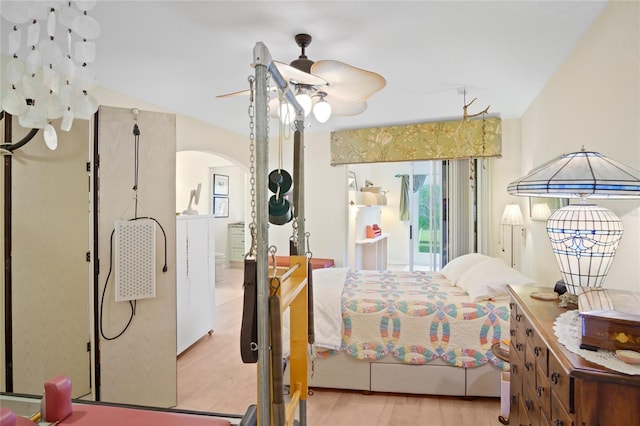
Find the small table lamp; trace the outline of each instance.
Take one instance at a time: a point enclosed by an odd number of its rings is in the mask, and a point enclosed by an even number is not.
[[[550,208],[547,203],[536,203],[532,205],[531,215],[531,219],[539,221],[546,221],[551,214]]]
[[[512,269],[515,265],[514,256],[514,226],[520,226],[524,224],[523,216],[521,212],[520,206],[517,204],[507,204],[503,213],[501,220],[501,225],[511,226],[511,265]]]
[[[511,195],[565,198],[580,198],[580,203],[569,205],[557,210],[547,220],[547,232],[566,287],[570,294],[578,295],[583,287],[598,288],[602,286],[610,267],[623,231],[621,220],[611,210],[587,203],[587,199],[627,199],[640,198],[640,171],[623,165],[596,152],[583,150],[562,155],[534,169],[527,175],[509,184],[507,189]]]

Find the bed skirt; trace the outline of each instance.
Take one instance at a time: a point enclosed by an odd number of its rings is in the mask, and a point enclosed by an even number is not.
[[[309,377],[309,387],[358,390],[374,392],[381,392],[472,397],[500,397],[500,380],[501,370],[489,364],[474,368],[455,367],[437,359],[427,364],[415,365],[402,363],[391,356],[387,356],[377,361],[358,360],[343,353],[327,358],[315,358],[310,368]]]

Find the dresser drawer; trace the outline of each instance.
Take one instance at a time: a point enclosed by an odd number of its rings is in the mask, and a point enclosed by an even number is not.
[[[552,392],[551,399],[551,424],[558,426],[573,426],[572,418],[565,408],[564,404],[560,401],[554,392]]]
[[[518,355],[514,352],[513,345],[510,349],[510,389],[512,394],[519,394],[522,392],[523,382],[523,378],[524,370],[522,361],[518,359]]]
[[[565,409],[568,412],[573,412],[573,404],[571,392],[571,379],[562,367],[559,362],[553,354],[549,354],[549,386],[552,394],[555,394],[560,403]],[[552,418],[557,417],[553,412],[553,402],[552,404]]]
[[[535,385],[536,381],[536,372],[535,359],[530,348],[525,345],[525,349],[524,368],[524,374],[530,378],[532,385]]]
[[[526,348],[530,351],[534,358],[537,365],[544,373],[546,375],[548,374],[547,347],[542,338],[526,317],[523,326],[524,324],[524,339]]]
[[[518,313],[518,306],[512,299],[511,302],[509,304],[510,310],[510,314],[512,321],[515,321],[516,320],[516,316]]]
[[[231,261],[240,261],[244,259],[245,253],[243,249],[234,248],[230,250]]]
[[[524,361],[525,359],[525,341],[524,334],[526,319],[523,314],[516,314],[516,317],[511,318],[511,322],[514,332],[513,346],[520,359]]]
[[[244,247],[244,234],[231,234],[230,238],[231,240],[231,246],[234,247]]]
[[[529,385],[528,381],[526,379],[523,389],[524,406],[526,413],[527,417],[532,425],[539,425],[540,423],[541,412],[540,411],[540,406],[535,395],[533,384]]]
[[[549,380],[545,372],[544,372],[536,365],[536,386],[535,393],[543,413],[547,418],[550,418],[550,389]]]
[[[536,365],[538,369],[542,371],[545,376],[549,376],[548,365],[548,348],[539,334],[535,334],[531,340],[531,349],[535,357],[536,361]]]
[[[523,395],[520,396],[519,405],[518,403],[519,408],[516,416],[513,420],[510,413],[509,425],[513,424],[519,426],[530,426],[532,423],[529,417],[527,410],[525,406],[525,399]]]

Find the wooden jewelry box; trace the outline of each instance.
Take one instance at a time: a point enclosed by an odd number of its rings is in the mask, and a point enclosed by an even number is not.
[[[584,292],[578,296],[579,313],[582,323],[582,335],[581,348],[595,350],[600,348],[614,350],[624,349],[640,351],[640,293],[636,292],[617,290],[592,289]]]

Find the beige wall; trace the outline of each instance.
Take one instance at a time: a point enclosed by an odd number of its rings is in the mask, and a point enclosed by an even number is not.
[[[580,150],[581,146],[601,153],[636,169],[640,168],[640,3],[635,1],[611,1],[566,60],[559,68],[522,117],[522,154],[520,164],[520,175],[524,175],[532,168],[561,154]],[[625,231],[605,284],[606,287],[640,290],[640,229],[640,201],[597,201],[599,205],[612,209],[621,217]],[[523,270],[533,276],[542,285],[552,285],[561,278],[544,229],[544,222],[529,222],[523,256]]]

